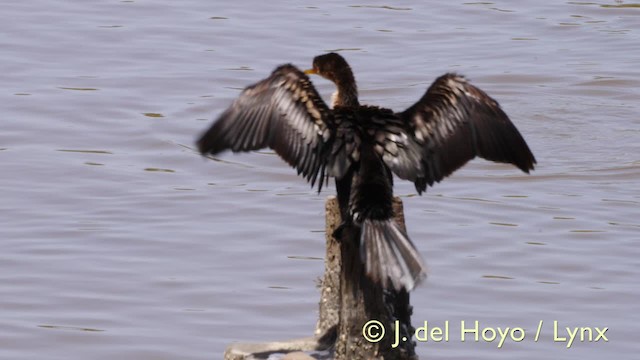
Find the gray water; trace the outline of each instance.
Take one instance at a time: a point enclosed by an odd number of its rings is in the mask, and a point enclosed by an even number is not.
[[[640,3],[608,1],[594,2],[537,1],[354,3],[335,1],[80,1],[6,0],[2,3],[0,32],[0,359],[220,359],[226,346],[235,341],[270,341],[311,335],[317,318],[317,280],[323,273],[325,197],[334,192],[333,185],[319,196],[270,150],[242,155],[225,154],[216,161],[201,158],[193,149],[194,140],[245,86],[267,76],[276,65],[289,62],[306,69],[315,55],[338,49],[354,67],[363,102],[403,110],[417,100],[436,76],[450,71],[462,73],[500,102],[529,143],[539,162],[531,176],[510,167],[476,159],[419,198],[410,183],[397,181],[396,194],[403,196],[409,233],[429,265],[429,277],[412,295],[414,325],[440,326],[450,321],[451,340],[418,344],[421,359],[567,359],[632,358],[640,349],[637,338],[640,333],[640,118]],[[493,328],[522,327],[527,337],[516,342],[460,341],[460,321]],[[608,342],[554,342],[553,320],[561,327],[607,327]],[[334,88],[326,80],[312,78],[327,99]],[[540,321],[544,323],[538,342],[533,339]]]

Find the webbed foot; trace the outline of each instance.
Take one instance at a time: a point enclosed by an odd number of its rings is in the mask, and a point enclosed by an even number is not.
[[[343,239],[343,234],[344,236],[345,231],[347,231],[350,225],[349,223],[343,221],[333,232],[332,235],[335,240],[340,241]]]

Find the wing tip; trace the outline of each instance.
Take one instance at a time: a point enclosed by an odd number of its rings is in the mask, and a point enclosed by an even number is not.
[[[531,171],[535,170],[535,165],[536,167],[537,162],[536,158],[527,146],[524,154],[524,158],[519,161],[512,163],[518,168],[525,173],[530,174]],[[525,145],[526,147],[526,143],[525,141]],[[523,141],[524,143],[524,138]]]
[[[196,141],[196,146],[198,150],[198,152],[202,155],[212,154],[212,155],[217,153],[218,152],[215,145],[215,141],[210,140],[210,134],[207,132],[201,137]]]
[[[201,138],[196,141],[196,147],[199,153],[204,156],[205,155],[208,153],[206,145],[205,146],[204,138]]]

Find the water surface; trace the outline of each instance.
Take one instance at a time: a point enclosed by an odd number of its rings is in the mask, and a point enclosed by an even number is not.
[[[445,72],[460,72],[498,100],[526,138],[540,164],[529,177],[510,167],[476,160],[418,198],[411,184],[398,182],[396,193],[403,196],[409,233],[429,264],[429,278],[413,293],[414,323],[440,325],[448,320],[456,330],[461,321],[479,321],[482,327],[522,327],[528,336],[521,342],[460,342],[456,335],[447,342],[418,344],[419,356],[431,359],[498,359],[531,358],[593,359],[616,355],[625,359],[638,352],[640,249],[640,69],[640,8],[630,1],[572,2],[544,1],[353,3],[334,1],[219,2],[205,1],[44,1],[5,1],[1,25],[0,90],[0,199],[0,359],[220,359],[226,345],[235,341],[268,341],[311,335],[317,316],[317,278],[322,275],[324,250],[324,200],[334,187],[319,196],[282,161],[269,151],[205,160],[193,151],[193,141],[245,86],[266,76],[275,66],[287,62],[306,68],[314,55],[331,50],[340,51],[352,65],[359,81],[362,101],[401,110],[416,102],[434,78]],[[575,342],[570,349],[553,339],[552,322],[556,319],[564,327],[608,327],[609,342]],[[333,90],[328,81],[313,78],[321,92],[328,97]],[[538,343],[532,340],[540,320],[545,322]]]

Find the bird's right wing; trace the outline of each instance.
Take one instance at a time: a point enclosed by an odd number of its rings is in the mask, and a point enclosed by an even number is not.
[[[333,131],[333,114],[319,95],[306,75],[294,66],[289,64],[277,67],[269,77],[245,89],[233,103],[201,137],[197,142],[200,153],[214,155],[225,150],[236,152],[249,151],[269,147],[294,168],[313,186],[319,176],[318,191],[321,189]]]

